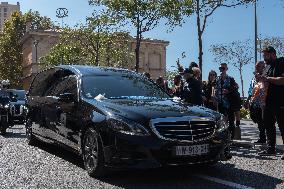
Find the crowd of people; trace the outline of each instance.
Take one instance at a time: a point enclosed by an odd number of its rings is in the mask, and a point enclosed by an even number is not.
[[[156,78],[156,84],[160,86],[164,90],[173,96],[181,98],[184,102],[200,106],[204,106],[213,110],[218,111],[225,115],[229,122],[229,128],[232,138],[236,138],[236,133],[234,132],[240,124],[240,118],[241,100],[240,95],[238,91],[238,85],[233,78],[227,74],[228,67],[226,63],[222,63],[219,68],[220,74],[218,75],[216,71],[212,70],[209,73],[208,77],[208,81],[201,82],[200,78],[201,72],[197,63],[191,62],[188,68],[183,68],[179,63],[177,64],[179,72],[179,74],[175,75],[173,81],[173,86],[169,88],[168,81],[161,77]],[[148,73],[145,76],[150,77]]]
[[[174,96],[179,97],[185,102],[206,107],[224,114],[229,124],[229,129],[232,138],[238,139],[240,135],[234,131],[240,131],[240,110],[242,107],[242,101],[238,89],[239,87],[234,78],[227,74],[228,66],[225,62],[219,65],[219,74],[213,70],[209,72],[207,81],[201,81],[200,76],[201,72],[198,66],[195,62],[191,62],[188,68],[183,68],[178,61],[177,63],[179,74],[175,75],[173,82],[173,86],[169,87],[168,81],[162,77],[156,78],[156,83],[163,89]],[[259,140],[255,143],[267,143],[268,147],[267,149],[259,153],[259,155],[275,155],[276,133],[275,123],[277,122],[284,142],[284,101],[282,98],[284,95],[284,58],[277,58],[275,49],[270,46],[262,50],[264,61],[256,62],[254,76],[250,85],[249,93],[247,101],[244,103],[244,107],[250,109],[250,115],[253,121],[258,124],[259,132]],[[149,74],[146,75],[150,78]]]

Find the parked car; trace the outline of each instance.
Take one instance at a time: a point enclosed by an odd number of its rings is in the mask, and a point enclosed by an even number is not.
[[[10,98],[8,92],[7,95],[5,94],[6,92],[2,90],[1,89],[0,102],[0,131],[1,135],[5,135],[6,133],[7,128],[13,124],[10,120],[9,112],[10,104]]]
[[[10,105],[10,118],[13,122],[13,124],[17,123],[19,124],[24,123],[26,112],[26,108],[25,101],[26,99],[25,92],[26,94],[25,90],[9,89],[6,90],[10,93],[10,100],[11,98]]]
[[[62,65],[38,73],[32,82],[27,95],[27,101],[28,115],[25,123],[28,143],[33,145],[38,139],[45,142],[59,144],[82,155],[84,165],[89,175],[98,177],[103,175],[111,168],[150,168],[163,166],[208,163],[215,163],[223,158],[229,147],[229,136],[228,127],[222,115],[218,113],[203,107],[190,105],[177,100],[173,99],[151,80],[137,73],[123,69],[108,68],[74,65]]]

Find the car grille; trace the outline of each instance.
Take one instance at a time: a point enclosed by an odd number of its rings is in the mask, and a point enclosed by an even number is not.
[[[198,141],[206,139],[212,136],[215,130],[215,121],[199,120],[197,121],[191,121],[161,122],[153,123],[151,128],[154,128],[155,133],[160,137],[166,139],[178,140],[193,141]]]

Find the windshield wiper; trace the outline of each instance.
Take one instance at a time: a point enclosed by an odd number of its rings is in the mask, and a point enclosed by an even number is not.
[[[108,97],[108,99],[160,99],[160,98],[156,97],[142,96],[120,96],[118,97]],[[162,99],[164,98],[161,98],[161,100]]]
[[[106,99],[128,99],[130,97],[126,96],[122,96],[118,97],[109,97]]]

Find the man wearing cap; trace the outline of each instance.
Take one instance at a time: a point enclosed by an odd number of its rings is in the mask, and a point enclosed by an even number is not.
[[[282,140],[284,141],[284,82],[284,57],[277,58],[275,49],[271,46],[267,46],[263,51],[263,57],[267,66],[265,70],[264,75],[258,76],[260,80],[268,83],[267,96],[265,102],[265,106],[263,115],[264,123],[267,135],[267,140],[268,148],[265,150],[259,153],[259,155],[276,155],[275,149],[276,141],[276,129],[275,124],[277,120],[278,126],[282,136]],[[284,159],[283,155],[281,159]]]
[[[196,67],[194,67],[190,69],[186,68],[183,73],[183,76],[186,82],[184,85],[181,95],[181,99],[182,99],[186,102],[197,105],[202,105],[202,84],[200,80],[198,79],[200,75],[200,69]]]

